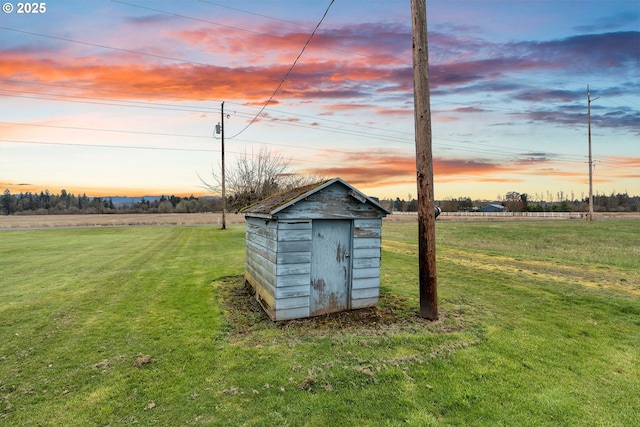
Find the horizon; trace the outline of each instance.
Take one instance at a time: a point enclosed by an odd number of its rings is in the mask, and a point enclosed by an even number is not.
[[[227,169],[241,156],[258,154],[263,147],[285,156],[295,173],[341,178],[370,196],[387,199],[416,197],[410,3],[343,1],[304,2],[292,1],[197,2],[95,1],[46,2],[46,11],[39,14],[4,13],[0,31],[0,104],[5,114],[0,123],[0,187],[15,194],[36,189],[104,197],[115,194],[130,197],[161,192],[182,197],[209,195],[198,179],[220,169],[220,140],[212,136],[224,101]],[[593,193],[640,195],[640,3],[634,0],[578,2],[470,1],[427,1],[435,199],[495,200],[509,192],[533,194],[575,194],[575,200],[588,196],[587,85],[590,89],[592,146],[594,162]]]
[[[153,194],[145,194],[133,193],[129,195],[123,194],[111,194],[107,193],[98,195],[87,194],[86,192],[77,192],[64,189],[53,191],[48,188],[35,191],[31,190],[16,192],[11,192],[12,197],[29,193],[36,195],[49,191],[49,194],[59,196],[63,190],[67,193],[75,197],[85,196],[88,198],[126,198],[133,199],[171,197],[188,198],[192,196],[195,198],[220,198],[220,195],[209,193],[194,194],[194,193],[182,194],[167,192],[161,192]],[[547,198],[538,198],[533,195],[526,193],[529,202],[560,203],[563,201],[572,202],[585,202],[586,198],[571,194],[559,193],[544,192],[546,193],[538,193],[539,197],[547,196]],[[461,196],[453,198],[435,198],[435,202],[458,200],[467,198],[474,202],[490,203],[506,201],[506,194],[501,198],[473,198],[469,196]],[[388,197],[378,197],[367,194],[367,196],[377,198],[382,201],[394,201],[398,199],[409,202],[413,200],[417,200],[417,195],[408,194],[413,198],[405,198],[400,196]],[[640,198],[640,194],[630,194],[625,192],[609,193],[598,193],[594,192],[594,197],[598,196],[610,197],[622,194],[626,194],[631,199]],[[557,198],[561,200],[555,200]]]

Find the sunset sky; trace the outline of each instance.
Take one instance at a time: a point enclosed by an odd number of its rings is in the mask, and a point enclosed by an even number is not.
[[[285,77],[329,5],[331,0],[302,1],[184,0],[71,1],[49,0],[42,14],[17,14],[17,9],[0,15],[0,191],[61,191],[92,196],[117,195],[206,194],[197,175],[207,178],[220,167],[220,140],[212,137],[220,118],[221,101],[225,101],[225,142],[227,166],[232,167],[238,154],[256,155],[263,146],[287,157],[294,171],[341,178],[373,197],[416,197],[410,0],[336,0],[290,74]],[[640,195],[640,1],[427,0],[435,191],[436,199],[467,197],[493,200],[511,191],[529,194],[530,200],[557,200],[559,192],[572,199],[588,195],[587,84],[590,88],[595,193]],[[256,121],[250,123],[281,83],[281,87]]]

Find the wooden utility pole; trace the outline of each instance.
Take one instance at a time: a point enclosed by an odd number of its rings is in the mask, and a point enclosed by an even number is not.
[[[589,221],[593,221],[593,184],[592,186],[593,174],[592,150],[591,147],[591,121],[590,108],[591,102],[598,98],[591,99],[589,89],[589,85],[587,85],[588,109],[588,153],[589,175]]]
[[[427,29],[426,18],[426,0],[411,0],[413,55],[415,134],[418,204],[418,232],[420,316],[432,320],[438,320],[437,282],[436,267],[435,224],[433,177],[431,119],[429,81]]]
[[[221,170],[222,190],[222,229],[225,230],[226,228],[226,198],[225,175],[225,159],[224,136],[224,100],[221,106],[221,164],[222,172]]]

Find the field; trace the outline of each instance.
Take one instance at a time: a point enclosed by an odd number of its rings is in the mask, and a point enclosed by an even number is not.
[[[115,214],[93,215],[24,215],[0,216],[0,229],[15,228],[25,229],[30,228],[84,227],[163,225],[221,225],[221,213],[193,213],[191,214]],[[244,224],[244,216],[240,214],[226,214],[226,225]]]
[[[8,216],[0,215],[0,230],[17,228],[21,229],[71,227],[139,226],[166,225],[221,225],[221,213],[191,213],[189,214],[135,214],[71,215],[14,215]],[[507,221],[514,220],[518,221],[557,220],[552,217],[514,217],[494,216],[480,217],[454,213],[448,213],[447,216],[443,215],[438,218],[438,222],[459,221]],[[640,219],[640,213],[595,213],[594,219]],[[385,222],[416,222],[416,213],[393,214],[385,218]],[[226,225],[237,225],[244,224],[245,220],[243,214],[227,213],[226,218]],[[579,213],[574,213],[574,217],[579,217]]]
[[[272,323],[243,289],[244,226],[189,226],[60,228],[0,231],[0,426],[141,425],[349,426],[510,425],[640,426],[640,223],[636,220],[567,221],[437,222],[440,321],[431,322],[418,318],[416,223],[387,221],[383,228],[381,301],[378,308],[285,323]]]

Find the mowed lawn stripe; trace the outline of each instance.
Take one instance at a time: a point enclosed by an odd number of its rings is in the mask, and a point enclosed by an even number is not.
[[[175,375],[184,381],[188,359],[213,346],[213,338],[219,335],[220,309],[212,293],[211,281],[219,277],[242,274],[243,229],[228,230],[224,237],[218,229],[199,227],[134,227],[128,228],[15,231],[2,233],[2,252],[10,254],[1,265],[4,273],[0,294],[0,320],[4,338],[0,348],[0,356],[20,361],[2,374],[3,385],[16,388],[15,392],[25,397],[22,408],[13,408],[14,416],[26,423],[35,409],[45,421],[60,425],[78,425],[110,418],[133,392],[143,407],[160,392],[152,388],[168,386],[167,376]],[[131,366],[139,354],[151,356],[156,367],[166,364],[171,367],[146,390],[141,370]],[[61,419],[60,404],[67,408]],[[24,379],[22,372],[36,372]],[[184,347],[193,351],[185,354]]]
[[[0,234],[2,281],[0,288],[0,425],[190,425],[305,426],[558,425],[640,425],[640,332],[640,302],[636,294],[605,286],[585,286],[581,281],[603,278],[622,287],[640,282],[635,252],[640,230],[624,220],[589,224],[561,221],[516,223],[438,223],[438,290],[441,319],[434,323],[418,318],[416,223],[386,223],[383,227],[381,301],[376,309],[291,322],[273,323],[243,288],[244,228],[178,227],[138,227],[110,229],[14,231]],[[596,244],[602,256],[591,253]]]
[[[594,425],[600,423],[602,414],[609,413],[605,425],[629,425],[640,420],[639,400],[626,398],[640,392],[640,304],[637,291],[640,283],[640,271],[634,268],[640,233],[637,221],[617,221],[586,226],[582,223],[563,222],[545,223],[438,223],[437,228],[438,291],[442,322],[453,316],[469,317],[472,325],[480,326],[482,342],[457,353],[437,370],[452,384],[436,404],[446,416],[447,423],[457,425],[498,425],[496,412],[503,414],[509,425]],[[388,240],[383,243],[383,280],[417,283],[417,243],[413,224],[388,224],[383,231]],[[405,292],[406,288],[399,286],[393,292]]]

